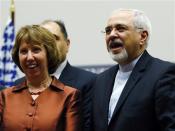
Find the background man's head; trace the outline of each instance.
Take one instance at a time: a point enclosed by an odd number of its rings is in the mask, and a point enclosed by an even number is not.
[[[61,21],[60,21],[47,20],[43,22],[42,21],[41,26],[49,30],[55,37],[57,44],[57,48],[61,51],[62,61],[64,61],[67,55],[69,48],[70,44],[70,40],[69,40],[68,36],[64,23]]]

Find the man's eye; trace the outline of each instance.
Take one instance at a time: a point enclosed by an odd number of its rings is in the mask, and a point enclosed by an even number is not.
[[[118,29],[116,30],[120,32],[124,32],[124,31],[128,30],[128,28],[124,26],[118,26],[114,28]]]
[[[126,28],[121,26],[116,28],[118,29],[117,30],[120,32],[122,32],[126,30]]]
[[[110,34],[112,30],[111,28],[106,28],[105,31],[106,34]]]

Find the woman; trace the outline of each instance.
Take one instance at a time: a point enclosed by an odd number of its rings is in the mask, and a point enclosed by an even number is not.
[[[14,61],[25,75],[26,77],[26,81],[16,86],[3,90],[0,95],[0,115],[1,117],[0,122],[2,131],[50,131],[81,131],[80,116],[79,107],[80,109],[80,93],[75,89],[65,85],[59,81],[53,76],[50,75],[56,70],[59,65],[60,61],[59,52],[56,47],[56,42],[54,36],[50,32],[45,29],[41,27],[36,25],[22,27],[18,32],[12,52],[12,58]]]

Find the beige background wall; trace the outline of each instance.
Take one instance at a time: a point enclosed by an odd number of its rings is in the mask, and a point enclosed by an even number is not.
[[[22,26],[28,24],[36,24],[46,19],[62,19],[65,23],[67,27],[68,33],[71,40],[71,46],[69,54],[69,61],[74,65],[86,65],[107,64],[111,64],[115,63],[110,59],[105,46],[104,35],[100,31],[104,29],[107,17],[113,9],[120,8],[134,8],[142,10],[146,12],[152,22],[153,32],[151,39],[151,43],[149,44],[148,51],[154,56],[166,60],[171,61],[175,61],[175,4],[175,0],[15,0],[16,12],[16,31]],[[0,0],[0,32],[1,37],[0,41],[2,44],[2,32],[6,23],[9,12],[10,0]]]

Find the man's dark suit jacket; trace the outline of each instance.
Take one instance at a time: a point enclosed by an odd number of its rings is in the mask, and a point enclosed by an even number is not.
[[[116,106],[111,120],[108,125],[108,110],[110,98],[116,74],[118,70],[118,65],[113,67],[102,73],[98,76],[94,86],[93,113],[93,123],[94,131],[175,131],[175,64],[163,61],[158,59],[151,56],[145,51],[135,66],[122,92],[118,102]]]
[[[86,71],[70,65],[68,62],[66,66],[63,70],[60,76],[59,80],[62,82],[66,85],[76,88],[81,91],[82,99],[82,110],[83,116],[82,120],[83,126],[83,131],[91,131],[90,126],[91,120],[90,122],[91,108],[91,103],[92,89],[93,83],[96,77],[96,74]],[[16,82],[15,80],[15,85],[22,82],[26,78],[22,77],[24,78],[18,79]]]

